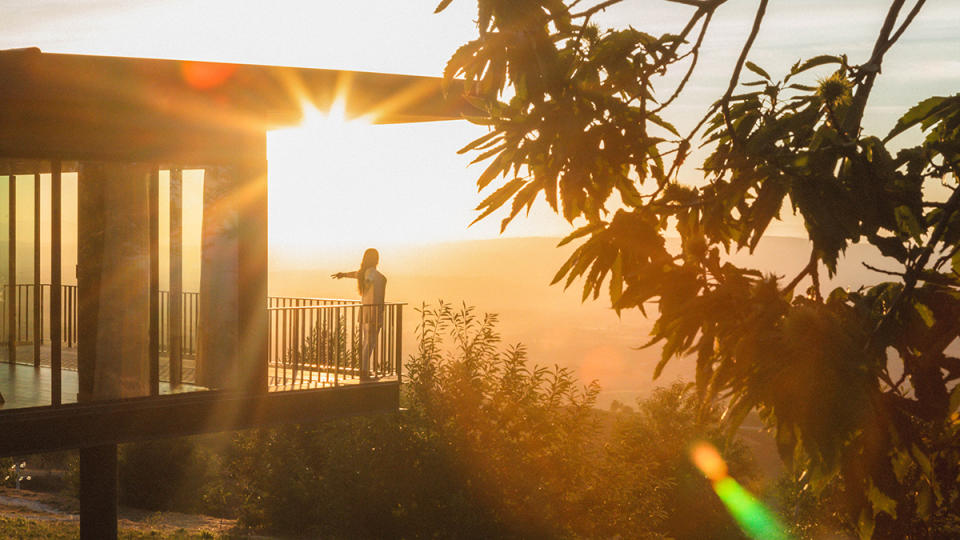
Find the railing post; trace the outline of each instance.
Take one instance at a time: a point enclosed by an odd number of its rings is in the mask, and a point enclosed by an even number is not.
[[[150,395],[155,395],[159,394],[159,268],[159,170],[158,166],[153,166],[149,175],[148,187],[149,275],[149,335],[148,346]]]
[[[357,361],[356,370],[360,379],[363,380],[365,376],[363,372],[364,368],[364,340],[362,323],[363,309],[362,304],[359,310],[359,317],[357,314],[356,306],[351,307],[352,312],[351,317],[354,327],[354,331],[358,336],[359,351],[354,350]]]
[[[344,339],[343,347],[340,346],[341,326],[340,322],[341,318],[340,313],[341,307],[335,307],[333,325],[333,354],[335,355],[334,364],[334,386],[339,387],[339,380],[342,354],[342,350],[346,348],[346,343]]]
[[[170,386],[179,386],[182,382],[182,335],[181,331],[183,315],[182,296],[182,170],[178,168],[171,168],[169,178],[169,207],[170,211],[169,224],[169,276],[170,284],[167,304],[168,308],[168,352],[170,371]]]
[[[61,257],[61,186],[62,182],[61,163],[58,159],[51,163],[51,273],[50,312],[51,366],[51,393],[52,405],[59,405],[61,401],[61,350],[62,346],[61,337],[62,276]]]
[[[286,379],[287,375],[286,368],[287,364],[286,351],[288,337],[287,336],[287,312],[280,310],[277,314],[277,344],[278,348],[277,355],[277,360],[279,367],[278,375],[275,381],[276,385],[286,384]]]
[[[8,175],[9,197],[8,203],[9,207],[8,218],[9,216],[8,233],[9,244],[8,261],[7,319],[8,329],[8,363],[14,364],[16,359],[17,318],[16,307],[17,300],[16,273],[16,176],[12,172]]]
[[[40,328],[42,324],[42,320],[40,317],[40,289],[41,285],[40,268],[41,261],[40,246],[40,173],[34,173],[34,271],[33,300],[33,345],[34,367],[39,369],[40,365]]]
[[[297,381],[297,375],[300,352],[300,336],[299,329],[300,315],[299,310],[293,310],[293,315],[292,330],[293,334],[292,339],[292,360],[293,364],[291,382],[294,386]]]
[[[403,305],[398,303],[395,307],[396,313],[395,346],[395,353],[396,371],[398,383],[402,384],[402,321]]]

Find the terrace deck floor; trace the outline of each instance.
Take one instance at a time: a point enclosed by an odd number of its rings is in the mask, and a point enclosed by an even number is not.
[[[21,408],[51,406],[50,346],[45,344],[40,347],[40,368],[35,368],[33,362],[33,345],[18,345],[15,364],[7,362],[7,350],[4,346],[0,352],[0,393],[6,401],[0,405],[0,411]],[[277,368],[270,366],[268,383],[270,391],[289,391],[362,384],[358,378],[350,374],[300,370],[296,373],[290,368]],[[77,349],[64,347],[61,356],[61,403],[76,403],[78,390]],[[208,388],[190,383],[185,383],[173,388],[169,383],[169,357],[160,355],[160,394],[168,394],[203,391]],[[195,381],[196,361],[192,358],[183,358],[183,380]],[[378,382],[397,380],[395,376],[374,379]]]

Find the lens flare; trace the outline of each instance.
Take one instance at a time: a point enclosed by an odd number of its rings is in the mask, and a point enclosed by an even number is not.
[[[220,86],[228,80],[237,69],[237,65],[205,62],[183,61],[180,66],[183,79],[191,86],[199,90],[209,90]]]
[[[708,442],[698,442],[691,447],[690,456],[694,464],[711,482],[714,490],[728,511],[746,535],[754,540],[786,540],[790,538],[783,526],[772,512],[729,475],[727,465],[715,447]]]
[[[691,458],[698,469],[711,481],[716,482],[721,480],[727,477],[728,473],[727,465],[715,447],[709,443],[703,442],[697,442],[691,449]]]

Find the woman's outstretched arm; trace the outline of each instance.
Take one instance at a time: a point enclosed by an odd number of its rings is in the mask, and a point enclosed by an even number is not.
[[[350,272],[339,272],[331,274],[331,278],[337,279],[346,278],[357,278],[357,271],[352,271]]]

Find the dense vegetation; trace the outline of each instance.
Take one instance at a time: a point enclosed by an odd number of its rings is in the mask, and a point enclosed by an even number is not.
[[[636,412],[626,406],[607,414],[593,408],[597,386],[582,386],[566,369],[529,366],[522,346],[500,348],[495,316],[443,304],[422,310],[417,353],[410,359],[405,411],[398,415],[349,419],[312,426],[296,426],[239,434],[224,463],[242,522],[249,526],[328,537],[611,537],[617,535],[634,538],[669,536],[695,538],[706,529],[715,537],[739,537],[739,533],[714,496],[707,481],[688,464],[687,445],[703,437],[723,446],[715,409],[703,422],[691,391],[682,383],[659,391]],[[750,471],[744,449],[735,442],[727,448],[734,472],[746,478]]]
[[[294,536],[348,538],[405,537],[530,537],[721,538],[742,538],[705,478],[691,464],[687,453],[692,442],[706,440],[723,449],[735,477],[748,483],[754,473],[748,453],[738,440],[727,441],[720,428],[718,407],[701,408],[693,387],[680,383],[659,390],[633,407],[615,403],[610,412],[593,408],[598,386],[582,384],[565,369],[531,366],[522,345],[502,346],[496,327],[497,317],[443,304],[421,309],[417,352],[408,360],[403,413],[351,418],[323,423],[123,445],[119,455],[121,503],[143,509],[194,512],[238,518],[244,527]]]
[[[690,129],[676,128],[673,107],[695,69],[705,34],[727,0],[669,0],[690,10],[689,20],[674,32],[652,35],[636,27],[602,28],[592,23],[594,16],[623,0],[478,0],[478,38],[462,46],[449,61],[445,77],[465,77],[465,97],[480,111],[470,119],[490,131],[462,149],[486,164],[477,187],[494,191],[478,206],[480,220],[503,207],[503,227],[542,195],[552,209],[570,222],[573,232],[560,243],[581,242],[554,278],[568,285],[582,279],[584,300],[607,289],[613,309],[657,309],[652,341],[663,346],[662,366],[677,355],[697,358],[697,390],[706,405],[723,396],[731,430],[753,409],[774,429],[784,461],[794,467],[800,486],[831,501],[839,519],[865,537],[927,537],[958,526],[960,483],[960,359],[947,351],[960,335],[960,94],[928,97],[910,109],[883,134],[863,131],[864,111],[886,55],[909,28],[925,1],[890,0],[870,56],[857,65],[838,52],[798,60],[779,81],[748,57],[766,15],[767,0],[759,0],[752,27],[724,90]],[[753,251],[784,210],[803,221],[809,240],[809,262],[792,277],[770,275],[729,262],[734,251]],[[855,290],[822,291],[820,273],[835,274],[847,246],[867,242],[885,257],[876,281]],[[704,177],[691,179],[685,161],[699,147],[707,156],[697,164]],[[678,234],[682,247],[671,252],[664,240]],[[912,129],[917,142],[908,144],[901,135]]]
[[[757,477],[745,445],[722,430],[719,403],[704,407],[693,384],[675,383],[630,406],[615,402],[607,412],[595,408],[596,384],[581,385],[567,370],[531,366],[521,345],[501,345],[495,316],[444,304],[421,309],[417,351],[408,361],[403,412],[304,425],[122,445],[119,456],[121,504],[143,509],[195,512],[237,519],[249,529],[295,536],[346,538],[404,537],[705,538],[743,538],[703,475],[690,463],[690,444],[705,440],[722,449],[732,476],[766,497],[770,505],[797,534],[804,537],[853,531],[836,502],[843,492],[835,482],[816,497],[789,475],[775,482]],[[70,453],[25,458],[33,467],[56,468],[69,466]],[[9,523],[17,531],[43,526]]]

